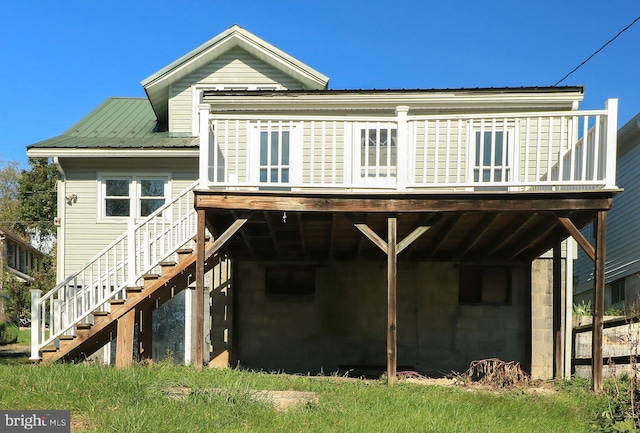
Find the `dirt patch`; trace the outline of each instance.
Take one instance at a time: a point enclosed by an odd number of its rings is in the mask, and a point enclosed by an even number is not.
[[[255,401],[265,402],[271,404],[275,410],[283,412],[293,409],[311,404],[318,404],[318,398],[315,392],[306,392],[290,390],[284,391],[250,390],[248,393],[249,398]],[[191,388],[185,387],[172,387],[164,390],[165,395],[172,399],[184,400],[194,392]],[[230,391],[218,388],[208,390],[204,390],[210,393],[224,395]]]

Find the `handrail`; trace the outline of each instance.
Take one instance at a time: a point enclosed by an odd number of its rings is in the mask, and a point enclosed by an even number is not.
[[[170,201],[158,209],[138,224],[130,223],[128,230],[116,239],[90,260],[79,270],[68,277],[44,295],[40,296],[40,290],[32,290],[32,328],[31,359],[35,360],[40,359],[39,351],[78,324],[87,319],[95,311],[100,308],[109,309],[108,299],[126,297],[125,287],[135,286],[142,276],[150,272],[178,249],[194,239],[196,232],[196,213],[193,204],[193,191],[199,182],[194,182]]]
[[[399,111],[395,117],[357,114],[347,115],[308,113],[207,113],[204,124],[209,126],[208,133],[200,136],[200,172],[202,188],[240,190],[260,190],[266,188],[285,188],[298,191],[385,191],[436,191],[461,192],[489,190],[514,191],[571,191],[616,188],[615,179],[617,100],[609,99],[604,109],[527,112],[448,113],[428,114]],[[291,144],[287,146],[287,163],[276,165],[259,152],[263,134],[270,131],[277,136],[286,132]],[[288,176],[272,177],[277,170],[285,170]],[[278,141],[262,150],[267,153],[278,146]],[[388,145],[384,137],[393,136]]]

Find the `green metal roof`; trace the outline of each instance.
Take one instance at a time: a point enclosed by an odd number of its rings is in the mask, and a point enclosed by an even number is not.
[[[171,137],[167,131],[157,132],[156,116],[147,98],[109,98],[71,128],[59,136],[30,145],[27,149],[50,148],[76,148],[80,149],[113,148],[118,149],[141,148],[190,148],[198,146],[198,137]]]

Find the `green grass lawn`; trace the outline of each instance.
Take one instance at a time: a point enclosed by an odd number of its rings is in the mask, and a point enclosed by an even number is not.
[[[319,378],[247,372],[229,369],[223,370],[206,369],[199,372],[192,368],[166,365],[138,366],[122,370],[87,364],[61,364],[48,366],[26,365],[0,365],[0,409],[71,409],[73,432],[395,432],[592,432],[595,415],[606,409],[606,398],[589,393],[585,386],[574,386],[547,393],[518,390],[495,392],[473,390],[457,387],[426,386],[402,381],[390,388],[382,381],[346,380],[339,378]],[[278,411],[269,403],[252,398],[254,390],[288,390],[314,392],[318,400],[286,411]],[[178,399],[173,392],[174,388],[185,391]]]

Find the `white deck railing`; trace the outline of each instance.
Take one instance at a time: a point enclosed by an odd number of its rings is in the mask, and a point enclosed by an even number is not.
[[[298,190],[346,189],[418,191],[442,190],[447,191],[499,190],[512,191],[547,190],[589,190],[615,187],[616,134],[617,130],[617,100],[611,99],[604,110],[482,114],[413,116],[402,110],[394,117],[368,117],[288,115],[216,114],[209,118],[208,133],[201,134],[201,187],[228,189],[284,188]]]
[[[31,360],[40,359],[39,350],[53,342],[62,335],[69,333],[76,324],[89,321],[93,312],[98,310],[109,311],[109,300],[126,298],[126,287],[137,285],[142,276],[155,271],[157,266],[172,255],[178,249],[194,239],[196,235],[196,213],[194,207],[192,191],[198,183],[194,183],[170,202],[161,207],[142,222],[136,225],[131,222],[127,231],[87,263],[82,269],[70,276],[42,297],[40,290],[32,290]]]

